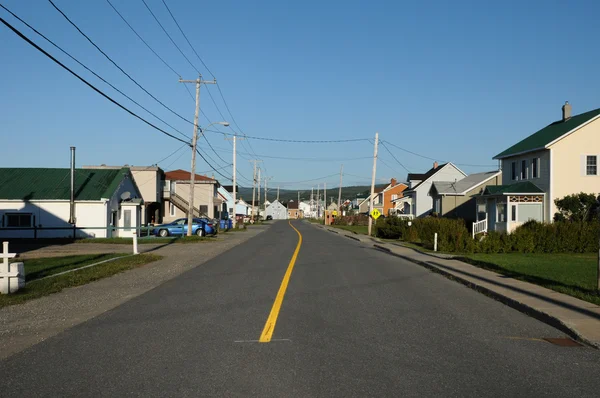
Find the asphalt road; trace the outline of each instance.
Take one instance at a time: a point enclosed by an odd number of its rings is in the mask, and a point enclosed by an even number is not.
[[[112,310],[0,362],[0,389],[2,396],[174,396],[181,397],[232,396],[291,397],[518,396],[596,397],[600,395],[600,352],[590,348],[559,347],[540,340],[545,337],[562,337],[563,333],[422,267],[296,220],[295,225],[304,238],[277,320],[272,342],[258,343],[299,237],[287,222],[277,222],[267,231],[205,264],[193,269]]]

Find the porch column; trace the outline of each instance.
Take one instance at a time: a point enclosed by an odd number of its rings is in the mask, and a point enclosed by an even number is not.
[[[506,229],[507,233],[510,233],[511,231],[511,227],[512,219],[511,221],[512,215],[512,211],[510,201],[510,196],[507,196],[506,209],[506,221],[507,225]]]

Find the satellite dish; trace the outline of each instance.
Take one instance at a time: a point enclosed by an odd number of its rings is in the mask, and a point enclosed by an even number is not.
[[[121,194],[121,199],[125,201],[130,199],[131,197],[131,193],[128,191],[126,191]]]

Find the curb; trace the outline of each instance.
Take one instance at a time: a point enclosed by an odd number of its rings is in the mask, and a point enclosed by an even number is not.
[[[347,235],[342,235],[348,238],[356,241],[361,242],[360,239],[357,238],[353,236]]]
[[[384,251],[388,253],[393,254],[391,250],[391,249],[388,248],[377,244],[375,244],[372,246],[382,251]]]
[[[567,325],[557,317],[553,316],[513,299],[453,274],[441,268],[442,266],[433,262],[426,262],[418,260],[402,255],[394,253],[387,248],[383,250],[392,255],[406,260],[426,268],[456,282],[460,283],[469,288],[479,292],[504,304],[520,312],[532,317],[561,331],[578,341],[593,348],[600,349],[600,343],[590,341],[583,336],[576,330]]]

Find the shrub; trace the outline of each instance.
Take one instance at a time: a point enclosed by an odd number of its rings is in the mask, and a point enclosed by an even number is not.
[[[598,203],[594,194],[587,194],[583,192],[576,194],[568,195],[560,199],[555,199],[554,203],[557,207],[558,211],[554,216],[554,221],[565,221],[580,222],[593,220],[596,216],[598,208]]]
[[[351,215],[340,217],[336,217],[333,222],[334,225],[362,225],[360,226],[368,225],[368,216],[363,214],[357,214],[355,215]]]

